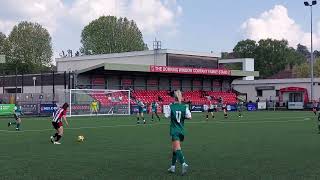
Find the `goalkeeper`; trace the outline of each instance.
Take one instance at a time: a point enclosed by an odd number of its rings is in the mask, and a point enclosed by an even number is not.
[[[98,111],[99,107],[98,106],[98,102],[95,100],[93,100],[91,104],[91,114],[96,113],[94,114],[98,115]]]

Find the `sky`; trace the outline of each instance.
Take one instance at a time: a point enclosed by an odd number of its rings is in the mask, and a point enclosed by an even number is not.
[[[167,49],[175,49],[180,50],[218,53],[222,52],[231,51],[238,41],[245,39],[250,39],[257,40],[266,38],[281,39],[287,39],[290,46],[295,47],[299,43],[303,44],[310,47],[310,8],[303,5],[304,0],[250,0],[232,1],[210,0],[98,0],[0,0],[0,31],[8,35],[12,29],[12,27],[21,21],[29,21],[39,23],[48,29],[52,37],[53,48],[54,52],[54,58],[57,58],[62,50],[71,49],[76,52],[81,47],[80,38],[81,32],[84,27],[93,20],[103,15],[111,15],[127,17],[136,21],[143,34],[144,40],[148,45],[152,50],[152,42],[156,38],[162,42],[162,48]],[[318,4],[313,7],[314,25],[314,48],[320,50],[320,1],[318,0]]]

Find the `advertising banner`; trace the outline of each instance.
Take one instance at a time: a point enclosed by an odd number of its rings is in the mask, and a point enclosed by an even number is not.
[[[139,112],[138,105],[132,105],[131,108],[131,114],[136,113],[138,113]],[[148,112],[147,111],[146,107],[144,107],[143,110],[144,113]]]
[[[169,113],[170,107],[169,105],[163,105],[163,113]]]
[[[227,111],[237,111],[237,105],[235,104],[230,104],[232,105],[227,105]]]
[[[260,110],[264,110],[268,107],[267,106],[266,102],[258,102],[258,109]]]
[[[302,102],[288,102],[288,109],[293,110],[299,110],[304,109],[304,103]]]
[[[57,105],[55,104],[40,104],[40,114],[51,114],[57,109]]]
[[[0,104],[0,115],[8,115],[13,114],[14,109],[15,105],[13,104]]]
[[[231,71],[226,69],[219,69],[201,68],[184,67],[166,66],[157,66],[151,65],[150,68],[150,72],[168,73],[187,74],[194,74],[211,75],[231,76]]]
[[[255,103],[248,103],[247,106],[247,110],[250,111],[256,111],[257,109],[257,104]]]
[[[91,112],[90,105],[88,104],[75,104],[77,105],[73,105],[71,106],[72,112],[71,110],[72,114],[90,114]],[[100,108],[101,109],[98,105],[98,112],[100,112]]]
[[[38,115],[38,104],[27,103],[25,104],[21,104],[23,114],[26,115]]]
[[[194,112],[203,112],[204,111],[203,106],[204,105],[191,105],[191,110],[189,111]]]

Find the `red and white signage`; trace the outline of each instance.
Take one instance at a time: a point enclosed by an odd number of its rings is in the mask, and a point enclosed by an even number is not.
[[[226,69],[217,69],[201,68],[183,67],[164,66],[157,66],[151,65],[150,68],[150,72],[168,73],[185,74],[193,74],[212,75],[225,76],[229,76],[231,75],[231,71]]]

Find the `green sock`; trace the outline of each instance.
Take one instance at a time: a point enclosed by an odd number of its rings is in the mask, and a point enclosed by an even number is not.
[[[18,123],[15,122],[11,122],[11,125],[16,125]]]
[[[175,166],[176,160],[177,162],[177,157],[176,152],[173,152],[172,155],[172,164],[170,165]]]
[[[17,129],[21,128],[20,127],[20,123],[17,123],[16,126]]]
[[[182,151],[183,150],[176,150],[176,154],[178,159],[181,164],[183,164],[185,161]]]

